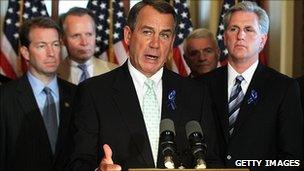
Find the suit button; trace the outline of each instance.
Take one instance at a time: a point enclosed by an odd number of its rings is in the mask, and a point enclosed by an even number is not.
[[[227,158],[229,160],[232,158],[231,155],[227,155],[226,159]]]

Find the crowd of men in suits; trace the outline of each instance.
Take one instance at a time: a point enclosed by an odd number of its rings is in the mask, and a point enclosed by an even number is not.
[[[131,8],[124,31],[124,40],[129,48],[128,60],[121,66],[116,65],[94,58],[96,24],[92,13],[87,9],[75,7],[60,17],[59,27],[51,18],[40,17],[26,21],[22,26],[20,32],[20,53],[28,63],[28,71],[21,78],[11,81],[1,76],[0,99],[0,170],[126,170],[130,168],[165,168],[164,156],[159,146],[159,123],[164,119],[171,119],[175,125],[176,157],[172,158],[176,167],[194,168],[196,164],[195,158],[189,150],[188,136],[185,131],[185,125],[193,119],[199,123],[204,133],[204,142],[207,148],[205,159],[208,168],[238,167],[237,160],[262,160],[261,166],[246,166],[253,170],[301,170],[300,166],[278,167],[266,167],[265,160],[286,161],[303,161],[303,116],[300,91],[303,95],[303,79],[295,80],[259,63],[258,57],[266,42],[269,28],[269,19],[265,11],[254,3],[249,1],[240,2],[231,8],[224,16],[225,31],[224,41],[229,53],[227,65],[216,69],[219,51],[213,35],[208,30],[199,29],[190,34],[185,43],[185,59],[191,68],[191,76],[184,78],[164,67],[172,48],[178,24],[177,14],[170,4],[161,0],[143,0]],[[69,55],[61,62],[60,52],[62,39]]]

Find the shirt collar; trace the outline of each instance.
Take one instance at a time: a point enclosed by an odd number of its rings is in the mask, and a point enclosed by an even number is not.
[[[81,64],[73,60],[69,57],[68,58],[70,61],[70,65],[73,67],[78,67],[79,64]],[[93,65],[93,59],[92,58],[94,57],[92,57],[83,64],[86,64],[88,68],[90,66]]]
[[[129,59],[128,62],[128,66],[130,73],[130,74],[134,81],[135,82],[142,87],[144,86],[144,83],[148,78],[134,67],[131,63]],[[163,73],[163,66],[162,68],[149,78],[150,79],[154,81],[156,87],[160,84]]]
[[[44,85],[44,83],[37,78],[32,74],[29,72],[27,72],[27,76],[32,88],[35,95],[38,96],[42,91],[43,93],[43,90],[45,86],[49,87],[52,91],[52,95],[54,95],[56,97],[60,96],[59,95],[58,85],[57,81],[57,77],[55,76],[48,85]]]
[[[249,84],[258,65],[259,60],[255,60],[257,61],[255,62],[247,69],[242,73],[238,73],[230,64],[228,61],[228,85],[233,85],[236,77],[239,75],[242,75],[244,79],[244,82]]]

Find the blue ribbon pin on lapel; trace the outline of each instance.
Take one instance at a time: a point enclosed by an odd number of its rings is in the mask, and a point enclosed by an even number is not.
[[[257,103],[258,95],[257,91],[253,89],[251,91],[248,99],[247,102],[249,104],[253,103],[255,105]]]
[[[176,92],[177,91],[173,90],[169,92],[171,93],[168,94],[168,107],[172,109],[173,110],[175,110],[177,106],[176,107],[175,100],[176,96]]]

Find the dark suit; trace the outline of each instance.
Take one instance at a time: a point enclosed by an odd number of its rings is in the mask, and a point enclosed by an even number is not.
[[[11,79],[5,76],[0,74],[0,85],[6,83],[10,81]]]
[[[255,72],[242,102],[238,116],[235,125],[233,134],[229,137],[228,128],[228,99],[227,80],[228,73],[227,66],[219,68],[203,77],[203,81],[209,85],[212,99],[214,103],[213,106],[215,110],[215,118],[217,122],[217,127],[219,134],[219,141],[221,144],[221,155],[227,167],[235,167],[235,160],[246,160],[255,159],[259,160],[276,159],[294,159],[299,160],[302,156],[302,140],[303,121],[300,103],[299,88],[295,80],[281,74],[274,70],[259,64]],[[256,168],[252,170],[270,170],[270,168]],[[250,95],[254,92],[258,93],[256,99]]]
[[[300,87],[301,102],[303,115],[304,118],[304,76],[300,76],[302,77],[297,78],[298,83]],[[302,167],[304,171],[304,161],[302,163]],[[303,127],[303,138],[304,136],[304,125]],[[303,159],[304,159],[304,149],[303,151]],[[304,140],[303,142],[303,148],[304,146]]]
[[[100,161],[103,156],[102,145],[109,144],[113,151],[113,161],[122,166],[123,171],[129,168],[154,168],[153,159],[142,113],[134,85],[126,62],[124,65],[106,74],[89,79],[79,86],[77,93],[78,100],[75,104],[75,123],[77,131],[75,138],[76,145],[74,154],[72,158],[71,167],[75,170],[93,170],[98,167]],[[162,110],[162,118],[171,118],[175,124],[177,148],[179,152],[183,152],[187,145],[184,124],[190,120],[203,121],[203,129],[210,144],[210,160],[214,156],[211,152],[212,146],[216,143],[212,143],[211,131],[214,131],[212,121],[213,123],[212,115],[209,107],[205,89],[196,87],[198,85],[192,84],[171,71],[164,69],[162,79],[163,83]],[[172,90],[176,90],[175,111],[169,105],[168,95]],[[158,163],[158,167],[164,167],[161,161],[162,157],[159,151]],[[187,155],[185,154],[181,160],[184,162]],[[191,165],[194,163],[183,163],[186,165]],[[204,122],[208,119],[208,123]],[[209,139],[208,135],[211,135]]]
[[[44,122],[30,84],[26,75],[15,81],[12,81],[0,87],[0,127],[0,141],[1,145],[0,150],[1,155],[0,166],[1,170],[42,170],[46,171],[53,170],[63,170],[69,159],[70,154],[73,150],[72,135],[70,126],[71,120],[71,112],[72,98],[76,90],[75,86],[63,80],[58,78],[60,106],[60,122],[58,131],[58,135],[55,154],[53,156]]]

